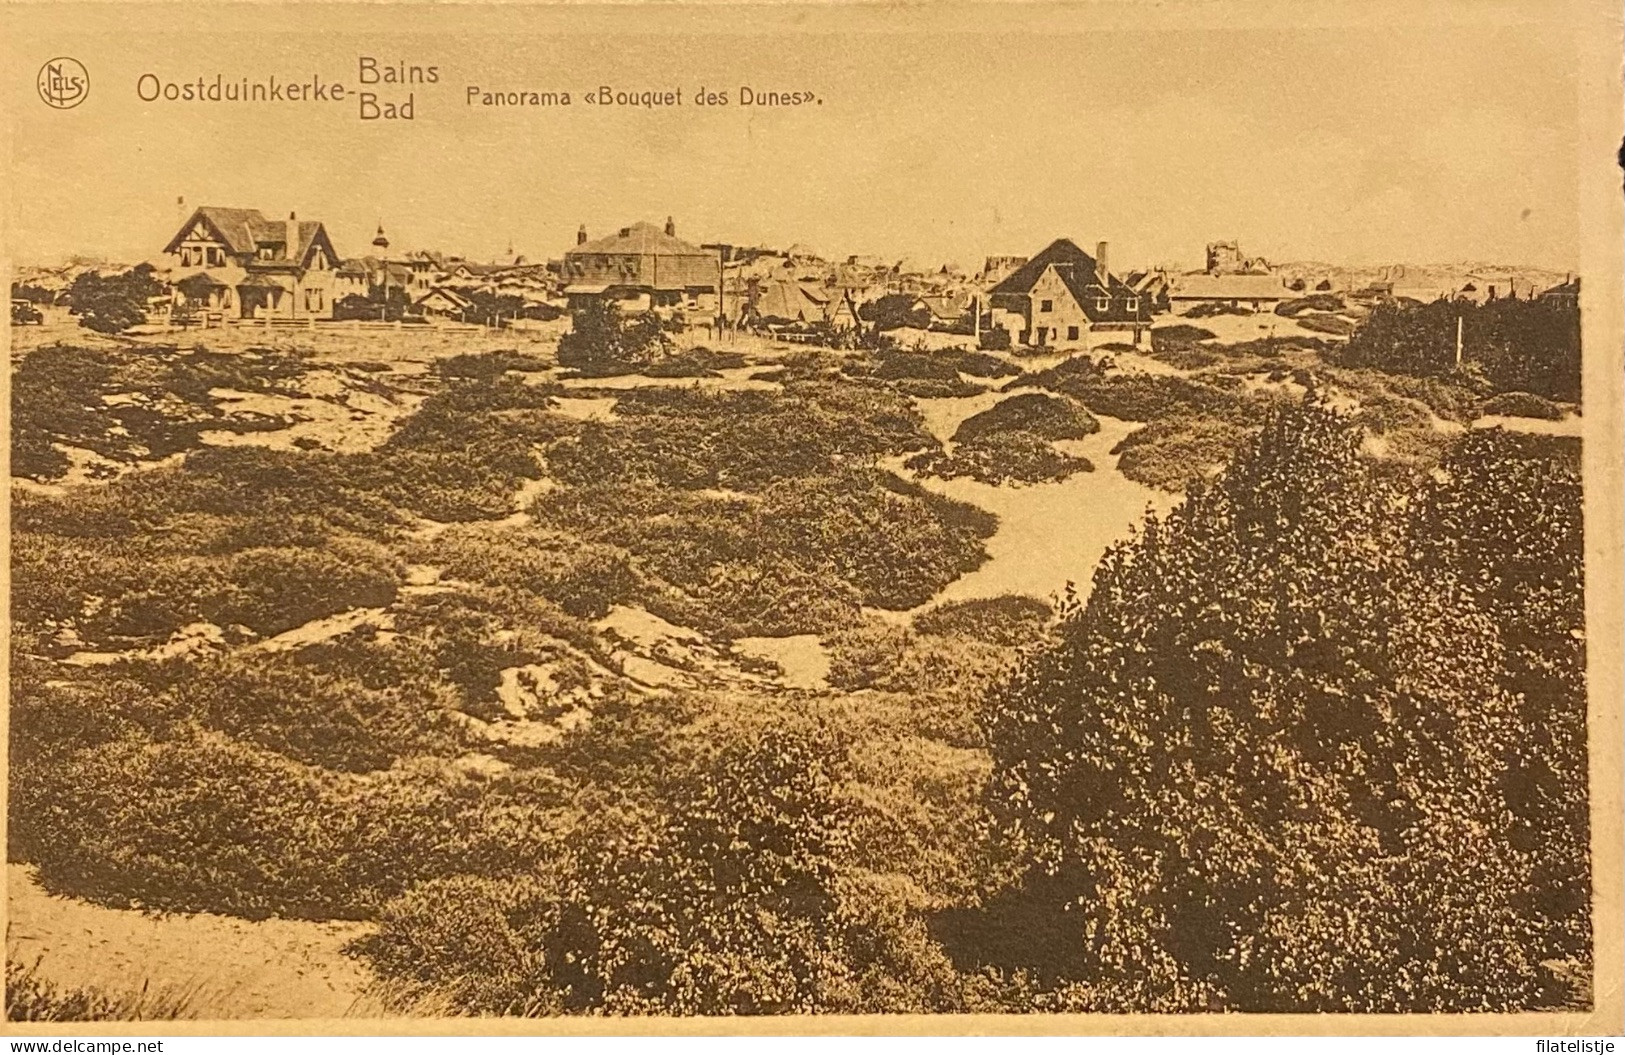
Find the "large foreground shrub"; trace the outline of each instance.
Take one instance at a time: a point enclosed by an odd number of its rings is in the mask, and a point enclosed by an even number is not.
[[[1066,612],[1056,644],[1031,656],[992,701],[989,730],[996,766],[988,803],[1004,836],[1029,862],[1026,923],[1046,936],[1027,950],[1031,967],[1065,980],[1136,979],[1141,1007],[1165,1002],[1264,1011],[1490,1010],[1528,1007],[1544,1000],[1539,927],[1520,902],[1531,878],[1531,848],[1515,839],[1504,780],[1520,725],[1516,700],[1497,683],[1503,660],[1494,623],[1450,569],[1413,559],[1399,503],[1374,481],[1359,454],[1359,431],[1314,404],[1281,412],[1219,482],[1105,558],[1086,609]]]

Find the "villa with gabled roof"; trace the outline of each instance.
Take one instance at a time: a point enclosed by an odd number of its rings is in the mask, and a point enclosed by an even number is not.
[[[163,250],[170,262],[168,277],[179,307],[196,307],[239,318],[331,319],[336,273],[341,261],[321,221],[301,221],[291,212],[287,220],[269,220],[257,209],[205,206],[195,210]]]
[[[1106,330],[1131,331],[1137,344],[1143,330],[1150,325],[1151,297],[1143,296],[1107,269],[1107,243],[1101,242],[1094,257],[1063,237],[1020,265],[990,289],[987,296],[997,326],[1002,318],[1017,340],[1024,345],[1047,347],[1088,343],[1087,333]]]

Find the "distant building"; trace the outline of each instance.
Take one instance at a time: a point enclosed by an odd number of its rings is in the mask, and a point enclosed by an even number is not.
[[[1176,312],[1184,312],[1200,305],[1217,305],[1248,308],[1255,311],[1271,309],[1291,294],[1279,276],[1264,274],[1213,274],[1203,272],[1172,277],[1167,293],[1168,304]]]
[[[414,306],[426,316],[435,317],[463,319],[467,310],[472,306],[472,302],[463,293],[448,287],[437,287],[414,300]]]
[[[1213,275],[1228,274],[1269,274],[1274,270],[1264,257],[1245,257],[1240,250],[1239,243],[1233,240],[1209,243],[1206,248],[1206,272]]]
[[[1546,289],[1537,296],[1539,300],[1563,303],[1572,306],[1578,306],[1580,290],[1580,280],[1577,276],[1569,275],[1564,282]]]
[[[917,300],[931,313],[930,328],[948,332],[970,332],[973,301],[969,296],[957,294],[942,294],[921,297]]]
[[[1030,257],[1018,255],[991,255],[985,258],[982,272],[982,276],[985,281],[996,283],[1027,262]]]
[[[610,299],[638,308],[697,306],[702,295],[714,301],[719,281],[719,255],[677,238],[673,220],[669,216],[663,228],[644,221],[621,229],[613,235],[589,241],[584,227],[579,230],[575,247],[565,253],[561,269],[564,291],[574,308],[591,299]]]
[[[335,295],[335,272],[341,263],[322,222],[298,220],[292,212],[286,221],[268,219],[257,209],[204,206],[194,211],[164,249],[170,265],[169,275],[176,307],[193,307],[241,318],[331,318]]]
[[[1093,330],[1132,330],[1136,343],[1150,322],[1151,304],[1108,270],[1106,242],[1099,243],[1096,256],[1091,256],[1064,237],[1054,242],[989,289],[988,298],[995,325],[1003,324],[1021,344],[1040,347],[1070,344],[1088,340],[1085,335]]]
[[[1170,304],[1168,296],[1171,284],[1170,277],[1166,270],[1158,269],[1130,272],[1124,279],[1125,283],[1138,295],[1148,302],[1153,313],[1168,311]]]
[[[831,296],[826,291],[810,284],[796,282],[790,279],[751,280],[747,294],[746,317],[751,321],[770,325],[823,323],[830,319]]]

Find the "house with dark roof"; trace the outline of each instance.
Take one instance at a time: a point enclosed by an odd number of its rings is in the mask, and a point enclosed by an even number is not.
[[[332,318],[336,272],[341,263],[322,222],[300,220],[291,212],[286,221],[267,219],[259,210],[206,206],[195,210],[163,250],[169,261],[169,276],[177,307],[193,307],[241,318]]]
[[[989,289],[988,300],[995,326],[1004,325],[1021,344],[1038,347],[1061,346],[1086,342],[1089,332],[1114,331],[1132,332],[1136,344],[1150,323],[1151,302],[1109,271],[1107,263],[1107,243],[1100,242],[1093,257],[1065,238],[1056,240]]]
[[[584,225],[578,232],[576,245],[565,254],[560,270],[572,308],[589,299],[611,299],[635,309],[688,307],[699,307],[702,295],[714,304],[719,281],[720,255],[677,238],[674,220],[668,216],[664,228],[644,221],[619,229],[615,234],[589,241]]]

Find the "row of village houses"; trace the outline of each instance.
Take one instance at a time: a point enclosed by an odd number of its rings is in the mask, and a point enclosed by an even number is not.
[[[980,273],[966,276],[950,265],[932,270],[855,256],[834,264],[797,245],[783,252],[684,241],[669,217],[663,226],[641,222],[593,240],[583,226],[562,258],[545,263],[477,263],[423,251],[394,254],[381,226],[369,256],[342,259],[320,221],[268,219],[260,210],[207,206],[192,211],[165,248],[163,273],[176,308],[232,319],[330,320],[345,297],[402,299],[425,318],[465,318],[474,298],[485,292],[556,314],[598,300],[613,301],[627,311],[682,312],[699,322],[777,328],[857,326],[865,304],[902,294],[927,327],[980,333],[984,326],[1003,329],[1023,345],[1062,345],[1084,340],[1090,332],[1123,331],[1138,339],[1155,314],[1197,309],[1270,310],[1286,299],[1334,291],[1332,278],[1288,280],[1260,258],[1245,258],[1234,241],[1209,244],[1205,270],[1185,273],[1156,270],[1112,272],[1105,241],[1091,255],[1068,239],[1058,239],[1031,257],[989,257]],[[1464,288],[1430,291],[1413,299],[1496,297],[1497,290],[1468,283]],[[1379,296],[1405,296],[1397,281],[1358,291]]]

